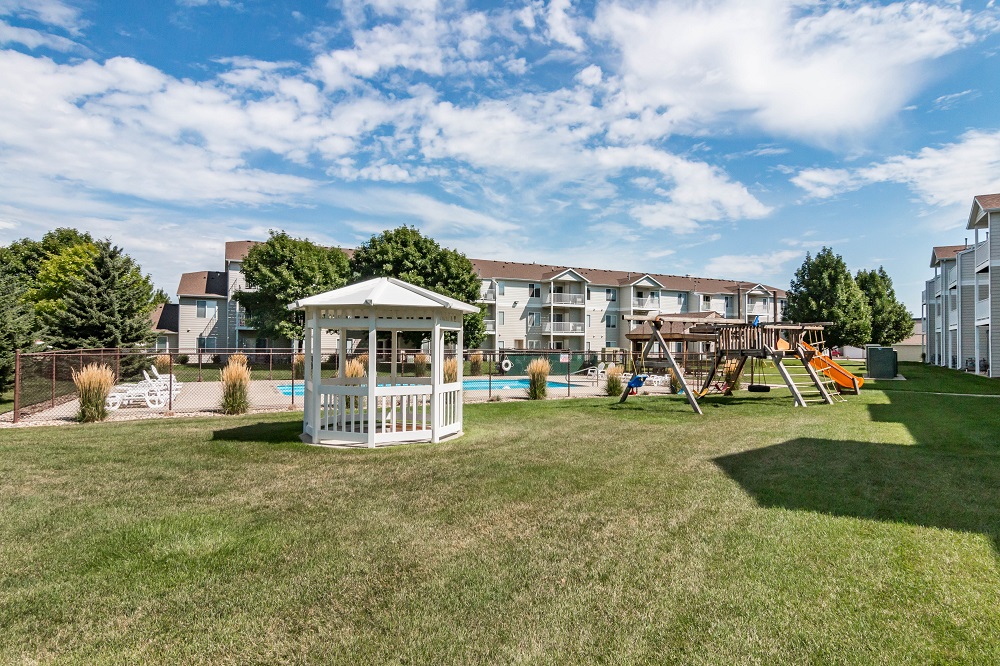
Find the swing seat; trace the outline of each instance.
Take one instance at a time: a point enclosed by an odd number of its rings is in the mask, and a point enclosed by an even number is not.
[[[768,385],[749,384],[748,387],[748,392],[763,393],[770,392],[772,388]]]

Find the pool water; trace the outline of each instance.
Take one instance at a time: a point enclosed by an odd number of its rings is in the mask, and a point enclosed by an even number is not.
[[[529,380],[525,378],[515,379],[509,379],[494,377],[491,384],[490,379],[473,379],[463,380],[463,390],[488,390],[492,387],[493,391],[524,389],[529,388]],[[293,388],[291,384],[278,384],[276,387],[279,393],[285,396],[291,396]],[[304,397],[304,385],[297,382],[294,386],[294,396],[299,397]],[[547,388],[565,388],[569,385],[565,383],[548,381]]]

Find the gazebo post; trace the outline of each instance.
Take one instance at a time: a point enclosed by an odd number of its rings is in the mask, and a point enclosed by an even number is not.
[[[376,418],[377,358],[377,344],[376,335],[378,318],[373,308],[369,318],[368,346],[369,350],[368,359],[368,379],[367,386],[368,390],[367,411],[368,433],[368,448],[374,448],[376,443]]]
[[[322,397],[321,393],[322,379],[321,374],[322,352],[322,337],[320,325],[320,309],[316,306],[312,311],[312,315],[310,323],[311,335],[310,340],[312,344],[311,353],[309,349],[306,354],[311,354],[311,360],[309,365],[311,372],[311,392],[309,406],[313,431],[312,443],[317,444],[321,441],[320,407]]]
[[[457,376],[456,380],[460,387],[463,383],[464,371],[464,351],[463,347],[464,341],[464,328],[463,326],[464,318],[459,315],[459,327],[457,333],[457,345],[456,349],[457,361]],[[457,403],[457,415],[459,423],[464,423],[463,404],[462,394],[460,394],[460,398]]]
[[[432,443],[440,442],[441,408],[440,384],[443,378],[443,338],[439,314],[435,312],[433,321],[431,350],[432,354],[432,389],[431,393],[432,403]]]
[[[303,371],[303,421],[306,426],[312,427],[313,421],[310,417],[311,399],[311,394],[308,381],[310,364],[310,352],[311,348],[310,339],[312,320],[312,313],[308,309],[305,313],[303,334],[304,344],[303,350],[304,354]],[[293,381],[292,386],[292,399],[294,403],[294,380],[295,370],[293,357],[292,372]]]
[[[391,351],[391,385],[397,385],[397,362],[398,358],[397,347],[398,331],[394,329],[390,331],[391,339],[390,345]]]

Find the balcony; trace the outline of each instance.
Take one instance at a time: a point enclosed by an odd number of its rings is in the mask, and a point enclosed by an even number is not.
[[[237,328],[245,329],[246,328],[254,328],[252,321],[251,321],[248,313],[244,310],[241,309],[236,311],[236,324]]]
[[[659,298],[648,297],[642,298],[633,297],[632,302],[632,308],[634,309],[651,310],[660,308],[660,302]]]
[[[492,319],[484,319],[485,332],[488,334],[496,334],[496,320]]]
[[[545,334],[577,334],[581,335],[585,333],[585,324],[582,322],[546,322],[542,324],[542,332]]]
[[[567,306],[585,306],[585,295],[572,293],[550,293],[545,295],[544,300],[544,305]]]
[[[481,290],[479,301],[492,302],[496,302],[496,290],[494,289]]]
[[[977,301],[975,309],[976,319],[978,321],[989,320],[991,316],[990,309],[990,300],[989,298]]]
[[[975,271],[978,272],[987,268],[988,270],[990,249],[988,240],[979,243],[975,249]]]

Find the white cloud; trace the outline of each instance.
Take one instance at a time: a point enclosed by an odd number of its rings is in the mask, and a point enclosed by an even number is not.
[[[967,101],[979,97],[979,92],[969,89],[956,93],[948,94],[937,97],[932,103],[933,109],[937,111],[945,111],[953,108],[963,101]]]
[[[0,16],[12,16],[34,20],[47,25],[63,29],[71,34],[76,35],[88,24],[81,19],[80,9],[60,0],[0,0]]]
[[[927,79],[929,62],[976,42],[985,33],[998,29],[994,14],[965,11],[956,3],[907,2],[878,6],[859,3],[834,3],[793,0],[763,0],[749,4],[740,0],[719,0],[701,3],[626,3],[613,0],[600,4],[591,32],[609,43],[620,55],[621,104],[635,113],[649,113],[643,122],[619,129],[641,137],[721,121],[731,114],[746,118],[770,132],[820,143],[873,130],[902,108]]]
[[[925,147],[916,154],[893,156],[884,161],[853,169],[805,169],[791,179],[793,183],[803,189],[812,197],[827,198],[877,183],[894,183],[906,185],[924,204],[946,208],[951,215],[960,215],[963,208],[967,208],[973,196],[986,193],[1000,192],[1000,131],[992,132],[975,130],[964,133],[958,141],[938,147]]]
[[[705,274],[726,279],[753,279],[764,280],[778,276],[784,276],[788,274],[788,265],[792,260],[804,258],[804,254],[798,250],[781,250],[773,252],[760,254],[738,254],[724,255],[711,258],[704,267]]]
[[[571,6],[571,0],[549,0],[546,18],[548,29],[548,36],[554,41],[565,45],[578,52],[585,48],[584,41],[577,33],[574,27],[574,20],[568,12]]]
[[[32,49],[43,47],[62,52],[69,52],[83,50],[79,44],[67,38],[42,32],[29,28],[13,26],[4,21],[0,20],[0,44],[18,43]]]

